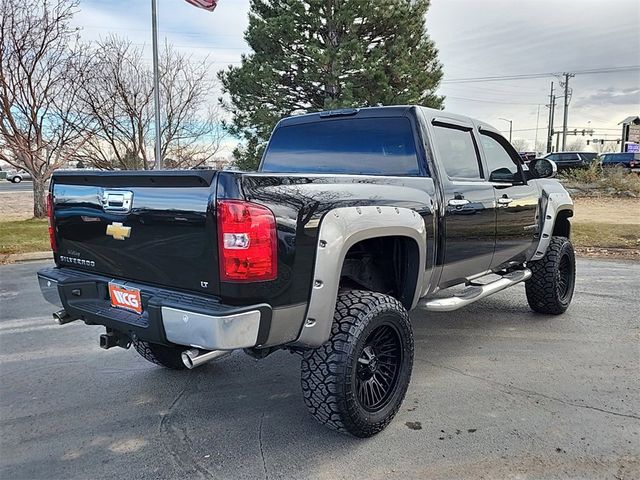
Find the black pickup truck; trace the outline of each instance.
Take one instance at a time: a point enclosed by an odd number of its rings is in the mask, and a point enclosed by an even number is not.
[[[403,401],[412,370],[414,344],[408,311],[417,307],[430,311],[452,311],[523,281],[531,309],[546,314],[563,314],[572,299],[575,274],[574,252],[569,239],[573,203],[564,188],[550,177],[556,172],[553,162],[540,158],[524,168],[516,151],[493,127],[466,117],[416,106],[395,106],[320,112],[283,119],[275,128],[257,173],[209,170],[134,172],[55,172],[49,192],[50,235],[56,266],[37,273],[44,298],[62,308],[53,315],[59,325],[78,320],[107,327],[99,342],[103,348],[132,346],[147,360],[172,369],[191,368],[239,349],[259,359],[280,348],[301,354],[303,399],[314,417],[331,428],[363,437],[378,433],[391,421]]]

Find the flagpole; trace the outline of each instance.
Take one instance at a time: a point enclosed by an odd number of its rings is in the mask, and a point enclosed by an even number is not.
[[[157,12],[157,0],[151,0],[152,8],[152,32],[153,66],[154,101],[155,119],[155,158],[154,169],[162,169],[161,146],[160,102],[159,79],[158,52]]]

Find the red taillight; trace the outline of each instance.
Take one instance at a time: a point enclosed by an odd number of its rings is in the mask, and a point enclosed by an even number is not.
[[[52,193],[47,194],[47,207],[48,225],[48,229],[50,241],[50,245],[53,252],[57,252],[57,248],[55,236],[53,210],[54,212],[54,201]]]
[[[220,277],[221,281],[239,282],[261,281],[274,280],[277,275],[277,247],[275,218],[272,212],[266,207],[249,202],[233,200],[222,200],[217,203],[217,215],[219,251]]]

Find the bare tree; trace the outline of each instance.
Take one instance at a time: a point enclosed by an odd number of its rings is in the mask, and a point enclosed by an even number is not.
[[[65,164],[71,158],[86,139],[86,132],[81,128],[82,118],[76,109],[78,88],[79,83],[76,74],[80,68],[78,64],[80,60],[76,30],[70,26],[69,22],[77,9],[78,2],[74,0],[56,0],[44,2],[39,0],[0,0],[0,158],[14,167],[28,171],[33,176],[34,216],[40,218],[46,215],[45,197],[46,183],[55,169]]]
[[[539,140],[535,145],[535,151],[539,154],[543,154],[547,153],[547,145],[545,141],[541,141]]]
[[[519,152],[527,151],[529,147],[529,143],[527,140],[521,139],[514,139],[511,143],[514,148]]]
[[[571,142],[566,145],[566,150],[569,151],[581,151],[585,150],[585,141],[581,138],[576,138],[575,140]]]
[[[82,109],[91,120],[93,134],[85,144],[81,155],[84,162],[103,169],[149,169],[154,161],[153,87],[151,67],[145,61],[142,49],[135,47],[127,40],[111,35],[90,50],[90,60],[82,84]],[[161,132],[162,140],[162,155],[165,166],[172,168],[192,167],[204,164],[220,151],[225,133],[221,127],[217,107],[206,107],[215,103],[208,100],[213,90],[213,82],[206,61],[197,62],[166,45],[160,59],[160,78],[162,118]]]
[[[620,149],[620,145],[615,142],[610,141],[602,143],[600,141],[592,142],[597,153],[600,154],[618,152]]]

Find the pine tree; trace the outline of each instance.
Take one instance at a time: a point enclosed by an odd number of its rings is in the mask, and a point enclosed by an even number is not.
[[[289,115],[336,108],[400,104],[416,104],[442,109],[443,97],[434,94],[442,77],[442,67],[437,58],[437,50],[426,32],[425,17],[431,0],[252,0],[245,39],[254,53],[243,55],[241,65],[220,72],[219,76],[228,99],[223,105],[234,115],[227,127],[230,132],[245,142],[234,153],[240,169],[256,169],[270,133],[278,120]]]

